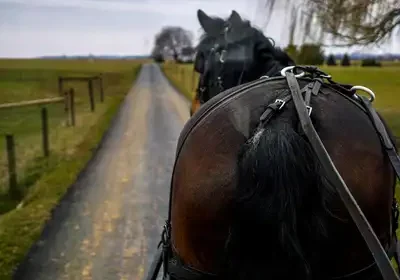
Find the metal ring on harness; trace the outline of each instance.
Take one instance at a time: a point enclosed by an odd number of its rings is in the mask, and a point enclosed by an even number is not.
[[[281,75],[285,77],[286,77],[286,73],[288,70],[292,70],[297,66],[290,66],[283,68],[281,71]],[[305,72],[301,72],[301,73],[294,76],[297,78],[299,78],[304,76],[305,74]]]
[[[332,77],[332,76],[328,74],[324,75],[326,74],[320,74],[320,77],[328,79],[331,79]]]
[[[353,86],[350,90],[350,91],[357,90],[361,90],[369,94],[370,96],[369,101],[372,103],[375,99],[375,95],[371,89],[370,91],[370,89],[363,86]],[[359,97],[355,92],[354,96],[355,98],[359,98]]]

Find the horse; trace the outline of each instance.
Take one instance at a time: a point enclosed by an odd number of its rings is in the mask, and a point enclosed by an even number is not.
[[[249,21],[243,21],[240,16],[236,11],[232,11],[231,15],[225,22],[223,19],[216,17],[211,18],[199,9],[198,18],[204,32],[196,49],[197,51],[194,64],[194,70],[201,74],[198,84],[195,97],[192,101],[191,116],[199,109],[201,105],[227,88],[254,80],[260,77],[260,75],[276,71],[277,67],[284,65],[291,66],[296,64],[288,54],[278,47],[274,47],[270,42],[271,38],[267,38],[259,31],[251,27]],[[254,50],[247,49],[239,55],[244,56],[229,63],[233,71],[224,72],[220,69],[211,69],[208,72],[209,62],[207,58],[212,56],[214,53],[219,54],[218,49],[214,46],[222,47],[227,43],[235,46],[228,55],[237,57],[240,46],[251,44],[254,39]],[[254,53],[259,57],[252,57],[260,63],[248,65],[254,69],[248,69],[248,71],[242,71],[246,66],[242,67],[236,64],[248,63]],[[227,23],[235,27],[236,32],[231,34],[226,38],[220,36],[227,27]],[[217,81],[207,78],[205,73],[208,75],[214,75],[213,70],[222,72],[222,74],[231,76],[220,77]],[[224,60],[224,52],[216,60]],[[230,84],[221,85],[222,80]],[[270,59],[273,55],[275,60]],[[267,62],[263,66],[263,62]]]
[[[394,195],[396,180],[400,175],[400,161],[392,133],[383,119],[371,106],[375,96],[369,89],[359,86],[345,85],[334,82],[331,76],[315,67],[298,66],[257,29],[233,10],[228,19],[210,17],[199,9],[198,18],[205,34],[199,45],[195,66],[201,75],[199,87],[207,100],[185,125],[179,137],[171,182],[169,211],[156,259],[150,270],[149,280],[163,264],[164,274],[173,279],[231,279],[235,280],[284,279],[398,279],[388,258],[392,256],[398,261],[396,230],[398,223],[398,206]],[[370,99],[356,93],[361,89],[369,93]]]

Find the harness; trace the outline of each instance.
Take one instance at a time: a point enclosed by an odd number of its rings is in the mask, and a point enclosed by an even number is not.
[[[389,258],[394,257],[400,271],[399,251],[396,233],[398,226],[399,209],[395,197],[392,204],[392,217],[389,241],[384,248],[343,180],[334,165],[315,129],[310,118],[312,111],[310,104],[311,97],[319,94],[322,85],[326,85],[344,97],[351,101],[367,114],[379,136],[382,145],[391,162],[396,175],[400,180],[400,159],[382,121],[372,105],[375,96],[372,91],[364,87],[340,84],[333,81],[330,76],[315,67],[309,66],[290,66],[282,69],[281,74],[286,80],[291,94],[281,96],[271,103],[261,115],[259,121],[259,126],[265,126],[271,119],[282,111],[289,102],[293,102],[299,119],[301,130],[308,140],[319,159],[329,179],[335,187],[373,256],[375,261],[364,268],[345,275],[330,278],[333,279],[365,279],[378,269],[385,280],[400,279],[391,265]],[[168,219],[165,223],[156,255],[151,265],[146,280],[156,280],[161,267],[163,265],[163,279],[196,280],[211,280],[218,279],[218,275],[198,270],[183,263],[177,254],[171,242],[171,203],[172,187],[171,185]],[[216,101],[211,104],[207,104],[198,119],[199,120],[213,110],[220,104],[228,100],[237,94],[269,80],[282,79],[282,77],[270,78],[262,76],[262,79],[231,89]],[[300,89],[297,79],[306,75],[310,81],[304,88]],[[365,91],[371,95],[369,99],[356,93],[357,89]],[[297,75],[293,74],[295,70],[303,71]],[[183,139],[191,132],[186,130]],[[178,144],[178,155],[181,145],[184,140]],[[330,82],[325,84],[324,80]]]

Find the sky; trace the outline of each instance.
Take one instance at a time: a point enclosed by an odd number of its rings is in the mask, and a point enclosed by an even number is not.
[[[236,10],[240,15],[249,20],[257,27],[263,27],[265,20],[259,14],[260,8],[257,0],[93,0],[0,0],[0,57],[31,57],[47,55],[69,55],[86,54],[145,55],[150,53],[155,35],[163,26],[170,25],[181,26],[188,30],[192,31],[196,41],[199,35],[200,26],[197,19],[196,13],[199,8],[211,15],[226,17],[230,14],[231,10]],[[265,35],[274,38],[278,45],[285,46],[287,42],[283,22],[286,15],[285,11],[280,11],[272,18],[267,28],[262,28]],[[400,42],[393,41],[382,48],[372,50],[378,52],[400,52]],[[326,51],[340,51],[340,49],[334,48]]]

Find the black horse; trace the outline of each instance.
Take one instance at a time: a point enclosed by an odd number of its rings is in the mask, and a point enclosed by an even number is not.
[[[201,10],[198,11],[198,19],[204,31],[200,41],[197,47],[197,54],[195,60],[194,69],[201,74],[195,98],[203,104],[221,92],[234,86],[252,81],[264,76],[272,76],[279,75],[279,71],[286,66],[295,65],[294,61],[280,47],[275,47],[271,38],[265,37],[261,31],[251,26],[249,22],[241,19],[240,15],[234,10],[227,20],[215,17],[210,17]]]
[[[169,216],[163,234],[161,255],[166,273],[173,279],[232,279],[236,280],[281,279],[380,279],[397,279],[388,259],[396,251],[397,205],[394,196],[396,176],[400,176],[400,161],[390,132],[380,117],[371,106],[374,96],[368,89],[335,83],[331,77],[314,67],[298,67],[280,48],[275,48],[269,39],[234,12],[227,20],[208,17],[203,11],[198,11],[198,18],[206,33],[199,45],[195,68],[201,73],[199,88],[205,103],[185,126],[179,139],[172,178]],[[358,88],[370,93],[370,100],[355,93]]]

